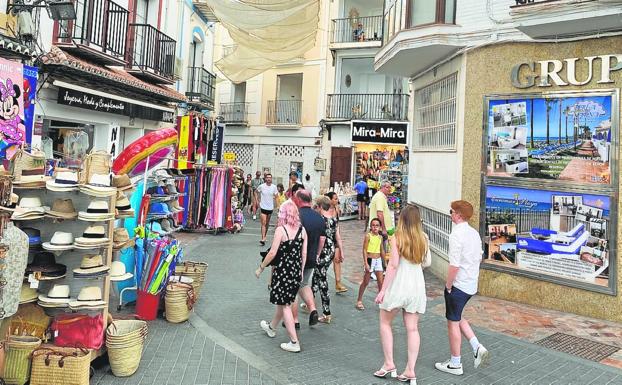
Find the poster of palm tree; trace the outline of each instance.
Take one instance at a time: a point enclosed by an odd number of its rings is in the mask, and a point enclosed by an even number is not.
[[[489,98],[487,113],[487,176],[556,180],[592,184],[611,184],[610,153],[612,130],[612,95],[592,96],[576,96],[564,94],[529,98],[501,99]]]

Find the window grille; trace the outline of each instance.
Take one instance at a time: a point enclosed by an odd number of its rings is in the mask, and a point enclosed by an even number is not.
[[[430,241],[430,248],[443,255],[448,256],[449,248],[449,234],[451,233],[452,225],[451,218],[448,213],[443,213],[433,209],[417,204],[419,209],[424,231],[427,234]]]
[[[456,125],[457,105],[456,101],[457,89],[457,72],[449,76],[420,89],[415,92],[415,106],[413,144],[414,151],[447,151],[456,149]]]

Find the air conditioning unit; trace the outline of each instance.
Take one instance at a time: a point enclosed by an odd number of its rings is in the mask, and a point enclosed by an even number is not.
[[[182,58],[176,57],[175,58],[174,75],[174,79],[176,80],[180,80],[183,78],[184,66],[184,61]]]

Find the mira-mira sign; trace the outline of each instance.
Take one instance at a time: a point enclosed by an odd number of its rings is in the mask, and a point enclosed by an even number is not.
[[[352,134],[351,138],[352,142],[380,143],[391,144],[396,144],[407,145],[407,123],[395,122],[384,122],[360,121],[352,120]]]
[[[514,87],[522,89],[533,87],[565,86],[569,85],[578,86],[586,85],[596,78],[598,84],[615,83],[612,79],[612,73],[616,71],[622,70],[622,54],[611,54],[607,55],[592,56],[580,58],[570,58],[562,60],[546,60],[531,62],[522,62],[515,65],[511,71],[511,80]],[[578,66],[587,66],[587,73],[578,80],[577,69]]]

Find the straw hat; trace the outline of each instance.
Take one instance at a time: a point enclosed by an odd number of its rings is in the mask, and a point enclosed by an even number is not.
[[[127,174],[122,174],[120,175],[113,175],[112,178],[112,186],[117,188],[120,191],[125,191],[130,190],[135,188],[136,187],[132,184],[131,180]]]
[[[38,305],[45,307],[67,307],[69,302],[73,299],[70,298],[70,287],[67,285],[58,285],[54,284],[46,296],[42,294],[38,296]]]
[[[20,292],[19,304],[23,304],[27,303],[34,302],[37,300],[37,293],[36,289],[29,287],[31,286],[27,283],[23,283],[21,287]]]
[[[126,267],[124,263],[119,261],[114,261],[111,266],[110,273],[110,281],[124,281],[133,277],[133,274],[126,271]]]
[[[105,230],[103,226],[97,226],[93,225],[86,228],[82,236],[75,239],[74,245],[79,248],[90,248],[96,246],[104,246],[108,243],[110,239],[106,237]]]
[[[82,259],[80,267],[73,269],[73,273],[81,275],[92,275],[109,271],[110,267],[105,265],[103,259],[102,255],[85,255]]]
[[[15,208],[11,217],[12,220],[25,220],[38,219],[43,217],[45,210],[41,201],[39,197],[24,197],[19,201],[19,205]]]
[[[114,195],[117,191],[115,187],[110,187],[110,176],[102,174],[92,174],[87,185],[80,185],[80,191],[86,194],[99,197],[105,197]]]
[[[73,248],[74,238],[72,233],[66,232],[57,231],[53,235],[50,242],[43,242],[43,248],[47,250],[54,251],[69,250]]]
[[[133,247],[135,243],[134,240],[130,238],[127,229],[123,228],[115,228],[113,234],[113,250],[121,250],[129,247]]]
[[[51,209],[46,210],[46,215],[50,217],[62,219],[73,219],[77,217],[77,213],[74,207],[72,199],[63,199],[59,198],[54,200],[53,204]]]
[[[89,287],[83,287],[78,295],[77,300],[69,302],[70,308],[89,308],[93,309],[100,308],[104,308],[107,302],[102,299],[102,292],[100,287],[94,286]]]
[[[68,171],[58,171],[54,180],[48,180],[46,183],[46,189],[59,192],[74,191],[78,189],[78,175],[76,172]]]
[[[80,211],[78,215],[80,220],[89,221],[101,221],[110,220],[114,218],[114,213],[110,213],[108,203],[107,201],[99,200],[93,200],[89,205],[86,211]]]

